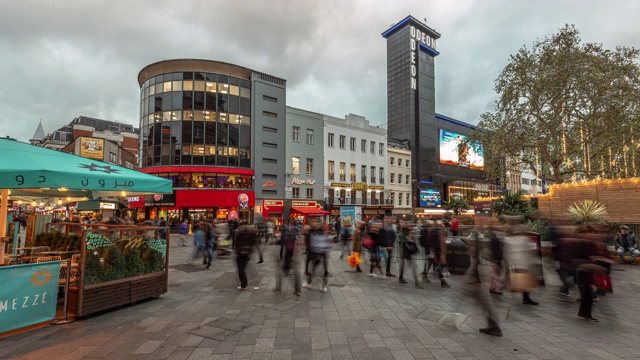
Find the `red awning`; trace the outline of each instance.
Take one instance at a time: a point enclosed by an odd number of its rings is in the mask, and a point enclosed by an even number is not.
[[[318,208],[308,207],[292,207],[292,210],[302,213],[302,214],[311,216],[315,215],[320,216],[328,215],[331,214],[327,211]]]

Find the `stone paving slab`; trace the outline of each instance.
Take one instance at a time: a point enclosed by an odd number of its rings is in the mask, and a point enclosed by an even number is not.
[[[464,285],[464,276],[454,275],[447,279],[453,287],[444,290],[432,277],[432,283],[423,283],[423,289],[414,288],[410,270],[407,284],[400,284],[397,278],[375,278],[367,276],[368,266],[363,264],[364,273],[356,273],[343,261],[338,260],[338,251],[331,253],[328,294],[318,291],[320,277],[313,280],[314,288],[304,289],[300,297],[295,296],[290,281],[282,281],[282,293],[274,293],[277,246],[264,246],[266,265],[256,266],[257,257],[248,265],[249,291],[236,291],[237,277],[233,258],[215,259],[211,270],[188,263],[192,248],[170,245],[169,291],[160,297],[63,325],[51,326],[0,339],[0,359],[19,359],[277,359],[581,359],[640,359],[640,314],[634,311],[640,291],[640,267],[614,265],[613,277],[615,293],[603,296],[593,312],[601,323],[588,323],[578,320],[575,290],[570,301],[557,301],[552,292],[560,282],[551,266],[546,267],[546,287],[533,293],[532,297],[542,303],[538,307],[521,304],[521,294],[506,293],[500,296],[492,296],[505,336],[499,339],[478,333],[478,328],[485,326],[484,313],[473,293]],[[397,271],[398,263],[394,262],[391,269]],[[488,269],[482,268],[485,278]]]

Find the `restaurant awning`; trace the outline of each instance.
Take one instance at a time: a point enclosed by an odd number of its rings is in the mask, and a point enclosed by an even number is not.
[[[322,216],[331,214],[329,212],[322,209],[310,207],[292,207],[292,210],[299,212],[305,215],[312,216]]]

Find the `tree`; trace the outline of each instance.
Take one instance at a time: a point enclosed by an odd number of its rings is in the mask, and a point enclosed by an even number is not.
[[[449,202],[444,202],[443,205],[444,209],[448,210],[452,210],[455,216],[457,216],[462,212],[460,211],[465,210],[469,208],[469,203],[467,199],[462,197],[452,197]]]
[[[503,215],[514,216],[520,215],[528,217],[536,211],[531,205],[530,201],[522,198],[523,194],[521,191],[516,193],[511,194],[505,193],[501,199],[496,201],[492,205],[492,211],[496,213],[499,216]]]
[[[561,183],[567,180],[630,177],[637,176],[640,171],[639,131],[640,127],[640,52],[635,48],[619,47],[614,50],[604,49],[601,44],[582,43],[577,30],[571,25],[566,25],[559,32],[534,43],[531,49],[524,47],[513,55],[494,83],[498,98],[493,112],[483,114],[478,125],[481,130],[472,134],[469,140],[482,142],[487,159],[486,178],[497,181],[503,177],[504,159],[513,159],[520,168],[529,170],[545,181]]]

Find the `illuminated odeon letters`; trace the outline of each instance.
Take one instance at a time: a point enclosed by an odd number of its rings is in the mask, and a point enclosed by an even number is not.
[[[410,26],[410,46],[411,52],[410,56],[411,62],[410,70],[411,76],[411,89],[416,91],[417,87],[417,82],[416,78],[417,72],[417,68],[416,61],[418,42],[419,42],[428,47],[436,51],[436,41],[424,32],[421,31],[413,26]]]

